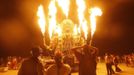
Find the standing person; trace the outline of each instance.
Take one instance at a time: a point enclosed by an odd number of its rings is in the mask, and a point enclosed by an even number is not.
[[[12,60],[12,69],[16,70],[17,68],[17,62],[18,64],[17,59],[17,57],[13,57]]]
[[[55,54],[54,58],[55,62],[56,63],[52,65],[47,68],[46,73],[48,75],[69,75],[71,71],[71,69],[69,65],[63,63],[63,59],[62,54],[60,51],[56,51]]]
[[[95,47],[87,45],[82,46],[78,47],[72,49],[72,50],[75,54],[76,57],[79,62],[79,75],[96,75],[96,67],[97,65],[96,58],[98,51],[99,50]]]
[[[113,59],[111,55],[110,54],[106,54],[105,56],[105,60],[107,72],[107,75],[111,75],[115,73],[113,69],[112,68],[113,63]]]
[[[43,67],[38,58],[39,54],[40,56],[41,48],[37,47],[35,47],[31,49],[31,54],[32,56],[26,60],[23,61],[18,73],[18,75],[44,75],[44,71]]]
[[[115,56],[114,59],[115,71],[117,72],[121,72],[121,70],[118,66],[119,63],[118,56]]]

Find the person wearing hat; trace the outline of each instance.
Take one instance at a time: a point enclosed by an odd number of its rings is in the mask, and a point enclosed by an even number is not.
[[[55,63],[47,68],[46,73],[48,75],[69,75],[71,71],[71,67],[68,65],[63,63],[63,56],[61,51],[57,50],[55,53],[54,57]]]
[[[41,52],[41,48],[39,47],[33,47],[31,50],[31,57],[23,61],[20,68],[18,72],[18,75],[44,75],[44,69],[38,58],[38,56],[39,56]]]

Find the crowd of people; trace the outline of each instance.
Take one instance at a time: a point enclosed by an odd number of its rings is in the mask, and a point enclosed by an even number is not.
[[[20,57],[12,56],[10,56],[6,58],[0,58],[0,67],[7,67],[9,71],[10,70],[17,70],[21,64],[21,62],[22,62],[24,58]]]
[[[123,59],[124,57],[124,61],[126,64],[126,66],[130,67],[128,66],[132,67],[130,66],[134,67],[134,53],[131,54],[125,55],[124,55]]]
[[[107,75],[111,75],[116,73],[115,72],[116,70],[116,72],[120,72],[123,71],[119,68],[118,63],[119,65],[119,57],[117,56],[115,56],[111,54],[106,54],[105,56],[105,60],[107,72]],[[114,64],[115,68],[115,71],[113,69],[112,67]]]
[[[126,64],[127,67],[134,67],[134,54],[133,53],[131,54],[121,56],[112,54],[106,53],[104,59],[106,64],[107,74],[110,75],[114,74],[116,72],[120,72],[123,70],[117,65],[121,63]],[[112,66],[116,67],[115,68],[115,70],[113,70]],[[101,60],[101,58],[98,59]]]
[[[9,71],[10,69],[15,70],[19,70],[18,73],[18,75],[71,75],[72,70],[72,66],[69,64],[64,63],[64,59],[63,54],[61,51],[62,50],[56,50],[54,54],[53,60],[50,65],[45,65],[47,64],[43,61],[47,61],[41,56],[42,52],[42,49],[38,47],[35,47],[31,49],[31,57],[25,59],[21,57],[8,57],[6,61],[4,61],[1,57],[0,60],[0,67],[4,66],[8,67]],[[121,72],[122,70],[118,64],[121,63],[125,63],[129,68],[130,66],[133,67],[134,65],[134,54],[125,55],[120,57],[120,56],[107,53],[105,55],[103,60],[103,57],[97,57],[98,51],[99,50],[95,47],[87,45],[83,45],[85,46],[76,47],[71,49],[73,52],[76,58],[77,58],[79,69],[78,71],[79,75],[96,75],[96,70],[97,62],[100,62],[104,60],[106,64],[107,75],[111,75],[117,72]],[[112,67],[113,65],[115,68],[114,70]]]
[[[47,68],[45,70],[44,67],[38,58],[38,57],[40,54],[40,49],[37,47],[31,49],[31,55],[33,55],[29,58],[23,61],[21,66],[18,72],[18,75],[71,75],[71,67],[67,64],[63,63],[63,56],[61,50],[56,50],[54,56],[54,63]],[[78,59],[79,65],[79,72],[78,70],[79,75],[96,75],[96,67],[97,63],[95,59],[96,59],[96,56],[98,49],[94,47],[87,45],[83,45],[85,46],[82,46],[71,49],[74,53],[77,59]]]

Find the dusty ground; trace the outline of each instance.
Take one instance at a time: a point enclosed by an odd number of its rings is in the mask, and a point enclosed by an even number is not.
[[[120,66],[120,67],[123,71],[119,73],[115,73],[114,75],[134,75],[134,66],[133,68],[131,67],[127,67],[123,64],[118,65]],[[98,63],[97,70],[97,75],[106,75],[106,71],[105,64],[103,63]],[[9,71],[1,73],[0,71],[0,75],[17,75],[17,70],[9,70]],[[78,75],[78,73],[74,73],[71,75]],[[114,67],[113,66],[113,68],[114,68]]]

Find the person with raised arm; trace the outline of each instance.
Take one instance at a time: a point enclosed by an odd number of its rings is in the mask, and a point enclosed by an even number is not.
[[[87,44],[86,45],[77,47],[71,49],[74,53],[76,57],[79,62],[79,75],[96,75],[96,65],[97,67],[96,57],[98,53],[98,48],[91,46]]]

